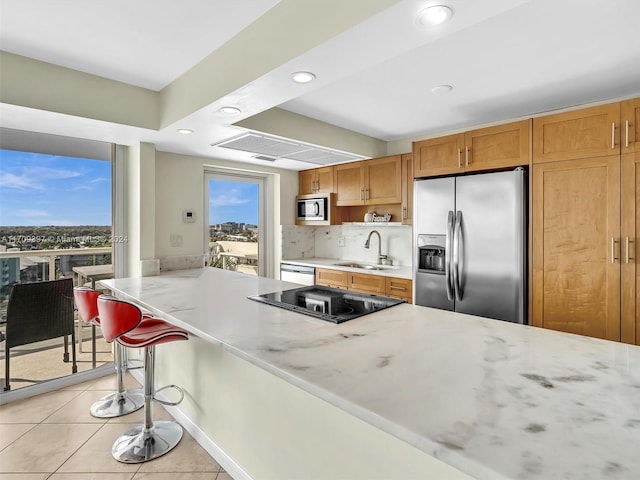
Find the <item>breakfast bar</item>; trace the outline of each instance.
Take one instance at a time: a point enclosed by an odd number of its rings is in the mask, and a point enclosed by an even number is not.
[[[400,304],[338,324],[254,301],[246,297],[298,287],[290,283],[211,268],[167,272],[157,276],[102,280],[101,285],[191,333],[190,341],[160,346],[157,351],[157,385],[176,383],[186,390],[185,400],[173,413],[235,478],[322,479],[332,478],[359,479],[563,479],[638,478],[640,471],[640,347],[405,304]]]

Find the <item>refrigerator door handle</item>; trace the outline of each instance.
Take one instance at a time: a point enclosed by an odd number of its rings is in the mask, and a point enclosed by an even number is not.
[[[448,214],[447,227],[445,241],[445,282],[447,297],[449,301],[452,301],[454,296],[451,275],[452,240],[454,227],[454,212],[449,210]]]
[[[456,300],[461,301],[463,297],[463,290],[460,284],[460,250],[462,242],[461,231],[462,214],[461,210],[456,212],[453,240],[453,281]]]

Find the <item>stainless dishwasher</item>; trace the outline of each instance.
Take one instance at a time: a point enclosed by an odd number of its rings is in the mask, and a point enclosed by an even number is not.
[[[299,284],[301,285],[310,286],[315,284],[315,267],[303,266],[286,263],[281,263],[280,272],[280,280]]]

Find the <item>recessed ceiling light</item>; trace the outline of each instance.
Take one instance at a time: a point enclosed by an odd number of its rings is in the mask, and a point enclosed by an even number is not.
[[[303,71],[299,71],[292,74],[292,80],[297,83],[308,83],[312,81],[316,78],[314,74],[310,72]]]
[[[177,130],[178,133],[186,135],[192,134],[194,131],[190,129],[189,129],[182,128]]]
[[[230,106],[224,106],[219,109],[219,112],[230,115],[235,115],[241,113],[241,111],[239,108]]]
[[[423,10],[419,13],[416,20],[418,25],[424,27],[431,27],[439,25],[447,21],[452,17],[453,13],[452,9],[450,7],[443,5],[434,5]]]
[[[449,93],[454,88],[450,85],[444,84],[443,85],[439,85],[432,88],[431,91],[433,94],[438,95]]]

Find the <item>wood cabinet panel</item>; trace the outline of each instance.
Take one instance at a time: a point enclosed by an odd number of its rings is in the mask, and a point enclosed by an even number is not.
[[[311,194],[314,193],[316,174],[315,170],[305,170],[299,172],[299,195]]]
[[[550,162],[609,155],[620,152],[620,103],[606,105],[537,118],[533,119],[533,127],[534,163]]]
[[[330,166],[331,167],[325,167],[301,171],[299,173],[299,195],[319,193],[334,193],[334,167]]]
[[[350,290],[375,294],[384,295],[385,293],[385,277],[381,276],[348,272],[348,289]]]
[[[364,181],[363,176],[362,162],[353,162],[335,166],[335,179],[336,201],[336,206],[344,206],[361,205],[364,201],[363,185]]]
[[[402,197],[401,155],[396,155],[369,160],[362,162],[364,170],[363,181],[365,204],[369,205],[401,203]]]
[[[522,121],[475,130],[465,133],[464,166],[466,171],[477,171],[529,165],[531,160],[531,133],[532,123],[530,119]]]
[[[316,268],[315,282],[317,285],[321,285],[333,287],[338,288],[348,288],[348,276],[346,271],[335,270],[331,269],[324,269]]]
[[[638,244],[640,237],[640,149],[633,153],[625,153],[622,157],[622,215],[621,238],[622,253],[621,276],[622,280],[621,293],[622,297],[621,306],[621,338],[623,342],[640,345],[640,268],[638,268],[638,255],[640,251]]]
[[[464,149],[464,143],[465,139],[464,134],[457,134],[442,137],[424,140],[413,143],[414,178],[442,175],[462,172],[464,168],[462,162],[462,153]]]
[[[385,286],[385,295],[394,298],[399,298],[405,300],[409,303],[412,303],[412,280],[408,279],[399,278],[391,277],[386,277]]]
[[[402,182],[401,180],[402,196],[401,207],[402,209],[401,220],[404,225],[412,225],[413,217],[413,158],[411,153],[401,155],[402,167]]]
[[[640,151],[640,98],[629,100],[621,103],[621,144],[623,153]]]
[[[612,156],[534,165],[533,174],[534,203],[533,208],[533,324],[547,328],[613,340],[620,340],[620,165],[619,156]]]

